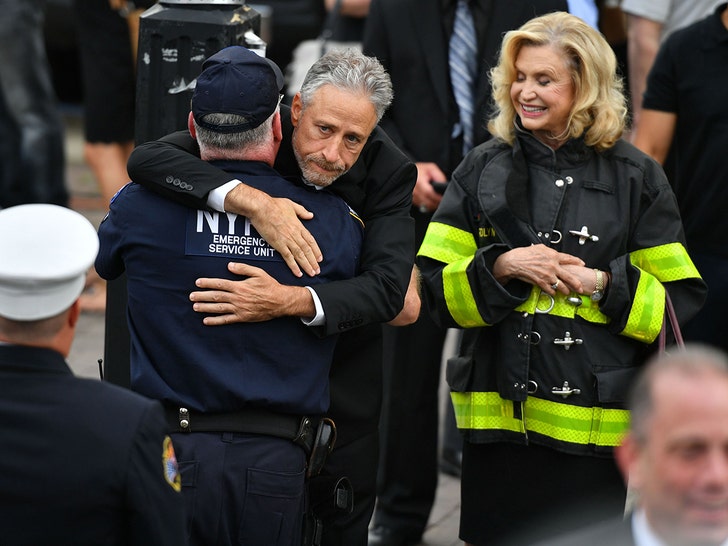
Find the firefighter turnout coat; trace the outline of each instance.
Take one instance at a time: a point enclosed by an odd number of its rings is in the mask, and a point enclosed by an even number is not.
[[[474,149],[456,170],[418,253],[427,305],[439,325],[466,329],[460,354],[448,362],[447,376],[458,424],[468,441],[478,443],[505,441],[540,444],[573,454],[609,455],[626,430],[630,419],[624,403],[629,385],[651,350],[663,323],[666,289],[682,324],[701,308],[706,294],[705,285],[687,253],[677,201],[659,164],[623,140],[601,153],[575,138],[554,151],[521,129],[513,146],[493,139]],[[497,257],[512,248],[540,243],[581,258],[586,265],[612,274],[606,295],[597,302],[590,295],[550,296],[524,281],[512,280],[501,286],[491,271]]]

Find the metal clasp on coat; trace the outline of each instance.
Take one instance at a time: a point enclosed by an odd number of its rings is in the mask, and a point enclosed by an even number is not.
[[[569,350],[572,345],[581,345],[583,342],[583,340],[579,338],[571,338],[570,332],[566,330],[564,338],[557,338],[552,342],[556,345],[560,345],[563,346],[565,350]]]
[[[541,339],[541,335],[535,331],[531,331],[529,332],[522,332],[518,333],[517,338],[522,341],[527,342],[533,345],[538,345]]]
[[[562,387],[553,387],[551,393],[562,396],[564,399],[573,394],[580,394],[581,390],[577,388],[572,389],[569,385],[568,381],[564,381]]]
[[[555,230],[555,229],[550,232],[543,232],[539,231],[536,235],[540,238],[550,240],[550,244],[558,244],[562,239],[562,234],[559,230]]]
[[[535,313],[540,314],[549,314],[554,307],[555,303],[554,297],[549,294],[545,292],[541,292],[537,301],[536,302]],[[545,309],[539,308],[539,303],[542,297],[548,299],[549,303],[548,307]]]
[[[567,298],[566,296],[566,302],[567,302],[575,307],[580,307],[583,303],[583,302],[582,298],[578,295],[576,293],[572,292]]]
[[[574,230],[570,230],[568,233],[579,238],[579,244],[584,245],[586,240],[589,240],[593,242],[597,242],[600,238],[598,236],[590,234],[587,226],[583,226],[580,231]]]

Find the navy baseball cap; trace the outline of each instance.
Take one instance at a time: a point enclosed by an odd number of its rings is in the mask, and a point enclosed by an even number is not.
[[[202,71],[197,80],[191,103],[193,116],[198,125],[215,132],[230,133],[247,131],[259,126],[272,115],[277,108],[284,79],[282,72],[274,62],[242,46],[230,46],[214,54],[203,62]],[[218,125],[206,121],[206,116],[213,113],[234,114],[247,118],[245,122],[232,125]]]

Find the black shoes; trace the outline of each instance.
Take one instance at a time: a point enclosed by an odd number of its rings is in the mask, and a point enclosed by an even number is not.
[[[445,449],[442,453],[439,464],[439,468],[442,473],[458,478],[461,478],[462,458],[462,452],[458,451]]]
[[[421,536],[415,536],[405,532],[381,525],[376,525],[368,531],[368,546],[415,546],[421,542]]]

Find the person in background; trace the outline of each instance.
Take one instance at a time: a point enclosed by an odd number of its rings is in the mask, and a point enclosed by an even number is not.
[[[724,546],[728,540],[728,361],[725,353],[709,346],[688,343],[685,349],[654,357],[634,385],[629,400],[631,415],[630,430],[614,453],[625,480],[636,493],[637,506],[627,518],[618,518],[561,536],[539,546]]]
[[[96,179],[103,200],[107,208],[115,193],[129,181],[126,164],[134,146],[136,71],[134,49],[128,18],[134,17],[134,11],[129,11],[128,3],[121,0],[73,0],[76,17],[82,73],[84,117],[84,156]],[[134,2],[135,10],[154,5],[152,0]]]
[[[621,0],[621,8],[627,17],[628,47],[628,63],[632,117],[631,130],[633,136],[639,126],[642,107],[643,94],[646,88],[647,76],[652,66],[661,43],[674,31],[699,20],[710,14],[722,0]]]
[[[129,181],[126,165],[134,145],[136,80],[136,61],[135,54],[138,37],[139,16],[143,9],[152,5],[154,1],[142,0],[133,4],[124,0],[73,0],[80,55],[83,93],[84,158],[96,181],[106,209],[115,193]],[[91,270],[81,301],[82,311],[104,312],[106,300],[106,282],[96,274],[95,270]]]
[[[562,11],[533,18],[518,29],[505,34],[497,66],[492,70],[493,96],[497,108],[488,126],[494,138],[473,150],[456,169],[418,253],[425,305],[440,326],[462,326],[468,350],[449,362],[448,379],[459,428],[464,434],[460,539],[474,545],[522,545],[624,510],[625,489],[611,455],[628,425],[630,415],[624,404],[627,388],[650,353],[663,321],[665,292],[669,291],[679,319],[684,323],[703,305],[707,289],[686,251],[682,224],[673,192],[659,164],[621,138],[627,111],[614,53],[602,35],[579,18]]]
[[[74,377],[65,360],[70,351],[80,314],[78,298],[99,246],[96,230],[86,218],[67,208],[48,204],[28,204],[0,210],[0,330],[0,475],[0,525],[3,545],[65,544],[90,545],[148,544],[174,546],[186,544],[184,514],[175,454],[160,404],[125,389],[95,380]]]
[[[299,91],[307,73],[314,61],[330,50],[352,48],[360,50],[366,18],[371,0],[318,0],[325,9],[326,14],[320,29],[318,37],[301,41],[294,49],[291,63],[285,68],[286,78],[286,87],[284,103],[290,104],[295,94]]]
[[[723,3],[709,16],[687,27],[674,32],[663,42],[648,78],[640,124],[634,136],[633,144],[664,165],[670,155],[673,161],[671,182],[679,205],[689,251],[709,288],[706,304],[696,316],[684,326],[683,333],[686,340],[702,342],[728,350],[728,341],[721,326],[723,311],[728,303],[728,254],[722,235],[728,228],[723,204],[728,202],[728,132],[725,127],[728,116],[728,103],[714,98],[728,90],[728,74],[722,70],[712,74],[708,67],[724,65],[728,56],[728,4]]]
[[[379,59],[391,75],[394,88],[394,101],[380,124],[394,142],[417,165],[417,180],[412,196],[411,214],[415,222],[415,239],[418,246],[453,171],[469,148],[490,138],[484,122],[491,107],[488,69],[494,65],[504,32],[518,27],[536,14],[569,9],[566,1],[555,0],[498,2],[479,0],[462,3],[452,0],[372,0],[365,28],[363,51]],[[455,428],[449,400],[445,407],[442,450],[438,450],[438,416],[440,404],[441,364],[447,329],[436,325],[426,313],[422,313],[415,324],[402,328],[384,327],[385,398],[381,421],[382,441],[377,504],[369,540],[371,546],[418,543],[427,524],[437,487],[438,465],[450,474],[459,474],[462,439],[451,431]],[[458,40],[462,34],[455,32],[456,21],[472,22],[472,36],[467,40]],[[464,73],[468,79],[453,79]],[[461,88],[468,92],[455,94]]]
[[[579,17],[595,29],[599,29],[599,8],[595,0],[567,0],[568,12]]]
[[[339,14],[338,20],[331,37],[332,40],[341,41],[361,42],[363,38],[365,25],[370,6],[371,0],[324,0],[326,12],[329,13],[338,6]]]
[[[621,0],[599,0],[597,4],[599,8],[599,29],[605,37],[615,53],[618,63],[618,71],[624,82],[625,94],[629,96],[630,83],[629,80],[629,72],[627,59],[628,55],[627,51],[628,45],[626,16],[621,8]],[[628,98],[628,108],[631,116],[631,102]]]
[[[293,50],[303,40],[315,38],[319,33],[325,17],[325,8],[323,0],[266,0],[261,2],[250,2],[250,4],[258,4],[270,8],[270,40],[267,41],[266,56],[272,60],[280,67],[286,67],[291,60]]]
[[[0,0],[0,79],[0,126],[3,136],[0,143],[0,208],[29,203],[47,203],[69,206],[69,195],[65,183],[64,130],[50,73],[43,36],[44,0]]]

